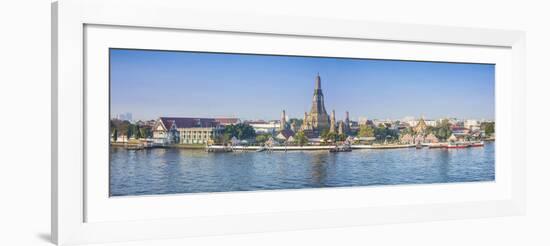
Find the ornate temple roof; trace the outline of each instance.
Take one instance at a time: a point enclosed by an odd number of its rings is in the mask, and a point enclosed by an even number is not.
[[[422,132],[426,130],[427,129],[427,125],[423,118],[422,117],[414,128],[415,132]]]

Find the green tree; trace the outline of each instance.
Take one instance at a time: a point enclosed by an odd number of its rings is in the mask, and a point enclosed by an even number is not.
[[[374,134],[377,139],[385,139],[386,135],[386,129],[384,125],[380,124],[379,125],[379,126],[375,128],[374,129]]]
[[[432,126],[427,126],[425,132],[428,134],[433,133],[434,135],[437,131],[437,128]]]
[[[255,131],[252,126],[242,123],[237,123],[239,124],[226,126],[226,127],[224,131],[224,136],[225,140],[229,140],[233,137],[235,137],[242,140],[245,139],[254,139],[256,136]]]
[[[304,132],[302,131],[300,131],[294,135],[294,138],[297,143],[301,146],[302,146],[308,143],[308,139]]]
[[[141,136],[144,138],[148,138],[152,137],[151,134],[152,136],[151,128],[147,127],[142,127],[140,128],[141,134]]]
[[[127,139],[129,140],[133,135],[133,125],[127,121],[125,121],[122,126],[126,131],[125,131]]]
[[[323,139],[328,140],[332,140],[332,142],[334,142],[338,140],[338,134],[335,132],[329,132],[326,134],[326,138]]]
[[[373,137],[375,136],[374,132],[374,128],[368,125],[361,125],[359,131],[358,135],[361,137]]]
[[[325,140],[326,140],[328,139],[329,129],[323,129],[320,134],[320,137]]]
[[[437,138],[442,139],[446,139],[447,137],[447,135],[446,137],[447,133],[445,129],[443,128],[438,128],[435,135],[436,135]]]
[[[484,130],[486,135],[488,136],[494,133],[495,131],[495,123],[493,122],[483,122],[481,125],[481,129],[483,129]]]
[[[256,141],[256,143],[258,143],[262,144],[269,140],[269,139],[271,136],[271,134],[259,134],[261,135],[257,135],[255,139]]]
[[[121,120],[115,119],[111,119],[110,122],[110,127],[113,128],[119,129],[120,132],[120,127],[123,122]]]
[[[292,117],[289,121],[292,123],[293,121],[295,124],[297,129],[301,129],[299,128],[301,127],[303,123],[303,119],[293,118]]]
[[[214,138],[214,142],[215,144],[219,144],[223,145],[227,142],[225,138],[225,135],[219,135]]]
[[[407,134],[414,135],[414,133],[411,127],[408,127],[406,128],[402,130],[401,129],[400,135],[405,135]]]
[[[142,132],[139,125],[135,125],[135,137],[136,139],[140,139],[143,138]]]
[[[447,139],[451,136],[452,132],[451,127],[451,123],[447,120],[449,119],[445,119],[440,122],[439,121],[434,129],[435,135],[440,139]]]
[[[117,127],[118,131],[122,136],[126,136],[126,138],[130,138],[128,137],[131,136],[131,132],[130,125],[131,125],[129,121],[120,121],[118,120],[113,122],[116,127]]]
[[[347,137],[347,134],[343,133],[341,134],[337,134],[337,137],[338,141],[345,141]]]
[[[374,129],[374,136],[379,140],[385,140],[388,138],[396,138],[398,134],[397,131],[390,129],[387,125],[383,124],[379,124],[379,126],[375,128]]]
[[[118,132],[117,128],[113,128],[113,137],[112,135],[113,142],[116,142],[118,138]]]

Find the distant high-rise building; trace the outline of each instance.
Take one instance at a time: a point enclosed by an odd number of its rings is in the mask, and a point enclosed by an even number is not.
[[[120,120],[123,121],[131,121],[133,120],[132,113],[127,112],[125,113],[121,113],[117,115],[116,116],[115,118]]]

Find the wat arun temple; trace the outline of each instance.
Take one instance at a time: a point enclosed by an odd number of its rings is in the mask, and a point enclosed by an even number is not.
[[[305,112],[302,125],[299,130],[305,132],[309,136],[319,136],[324,130],[328,130],[331,132],[336,132],[340,134],[348,131],[350,124],[349,118],[349,114],[347,111],[345,121],[336,122],[335,113],[334,109],[329,117],[329,114],[328,114],[324,104],[324,97],[321,84],[321,78],[318,74],[315,79],[315,86],[313,96],[312,104],[310,112]],[[285,112],[283,111],[281,118],[281,122],[285,122]],[[287,124],[281,124],[281,130],[285,130]],[[290,129],[295,131],[298,129]],[[291,128],[295,128],[292,125]]]

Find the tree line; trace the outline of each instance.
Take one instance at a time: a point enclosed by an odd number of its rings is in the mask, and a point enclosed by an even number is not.
[[[152,128],[149,126],[132,123],[128,121],[124,120],[124,121],[116,119],[112,119],[110,122],[110,131],[113,141],[117,141],[119,136],[123,137],[127,139],[133,138],[137,139],[148,138],[152,138]]]
[[[366,125],[360,125],[358,135],[360,137],[374,137],[378,140],[384,140],[388,138],[395,139],[398,137],[399,133],[398,131],[391,129],[388,125],[380,123],[378,126],[369,125],[365,124]]]

